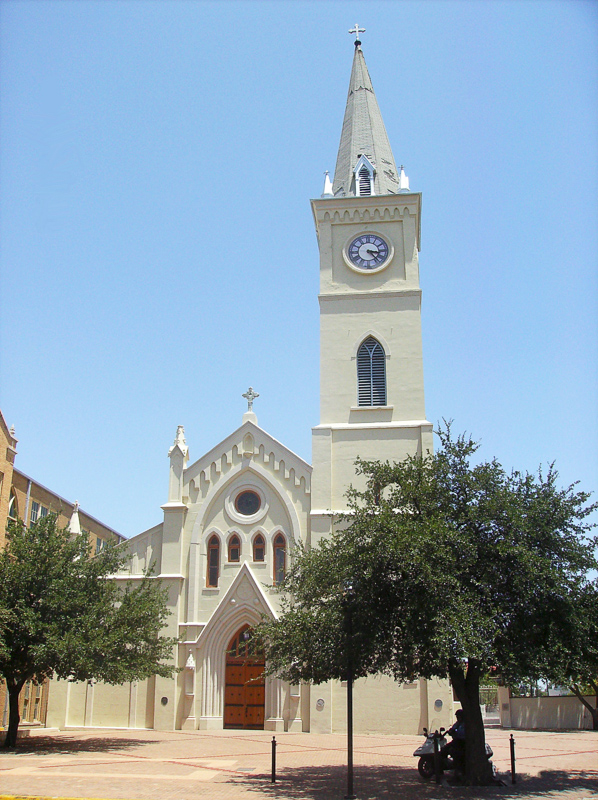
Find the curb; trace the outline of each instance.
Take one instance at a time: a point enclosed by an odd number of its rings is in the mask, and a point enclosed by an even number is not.
[[[108,800],[105,798],[86,798],[54,796],[36,795],[14,795],[0,794],[0,800]],[[112,798],[112,800],[125,800],[120,798]]]

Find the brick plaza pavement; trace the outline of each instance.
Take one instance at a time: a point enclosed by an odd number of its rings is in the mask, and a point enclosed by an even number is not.
[[[262,731],[170,732],[143,730],[75,729],[59,732],[39,730],[19,743],[17,751],[0,751],[0,796],[38,797],[105,798],[124,800],[297,800],[341,800],[346,792],[346,736],[277,732],[277,783],[270,783],[272,733]],[[586,800],[598,798],[598,731],[550,732],[515,731],[518,777],[517,785],[510,785],[509,731],[489,729],[486,736],[495,753],[494,760],[507,786],[478,789],[423,783],[416,772],[416,759],[411,755],[423,738],[416,736],[354,736],[355,791],[359,800],[475,800],[479,798]]]

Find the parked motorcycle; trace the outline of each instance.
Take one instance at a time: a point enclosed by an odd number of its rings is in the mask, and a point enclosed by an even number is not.
[[[429,780],[433,778],[435,774],[434,755],[434,741],[437,740],[438,746],[439,769],[441,773],[452,770],[456,773],[464,771],[464,764],[460,763],[452,756],[448,754],[442,755],[441,750],[447,744],[447,740],[444,728],[440,728],[440,731],[428,732],[427,728],[424,729],[425,742],[414,751],[413,756],[419,756],[418,767],[418,771],[421,777],[425,780]],[[487,742],[485,746],[488,760],[493,757],[493,750]],[[493,774],[496,768],[492,764]]]

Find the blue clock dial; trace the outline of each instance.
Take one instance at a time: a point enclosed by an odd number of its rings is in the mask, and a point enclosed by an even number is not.
[[[389,253],[389,247],[386,241],[381,237],[376,234],[362,234],[351,241],[347,249],[347,254],[349,259],[353,265],[360,269],[367,270],[377,269],[388,259]]]

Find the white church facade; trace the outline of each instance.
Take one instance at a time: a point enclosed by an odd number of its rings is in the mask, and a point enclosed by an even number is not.
[[[182,425],[169,452],[169,490],[161,524],[129,540],[130,571],[116,580],[139,580],[150,565],[168,591],[171,614],[165,635],[182,637],[174,660],[181,670],[172,680],[159,677],[122,686],[54,681],[50,695],[48,725],[203,730],[230,728],[332,732],[346,729],[346,685],[335,681],[319,686],[291,686],[274,677],[263,678],[260,658],[246,652],[249,632],[266,615],[275,618],[279,610],[278,586],[299,542],[310,548],[327,535],[346,506],[345,491],[355,480],[355,458],[397,460],[432,449],[432,426],[425,417],[421,332],[421,296],[418,267],[421,195],[410,191],[403,168],[397,169],[359,42],[357,40],[334,180],[327,179],[322,197],[312,202],[320,255],[320,421],[313,430],[313,468],[260,427],[252,406],[257,395],[250,387],[241,427],[192,464]],[[446,681],[420,681],[401,685],[383,676],[356,681],[354,697],[355,732],[418,733],[424,728],[450,724],[453,714],[452,692]]]

